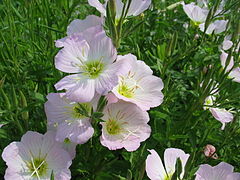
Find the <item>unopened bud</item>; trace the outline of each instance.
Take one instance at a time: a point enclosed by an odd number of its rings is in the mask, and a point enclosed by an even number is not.
[[[216,148],[212,145],[209,144],[205,146],[204,151],[204,155],[207,157],[215,159],[218,159],[218,157],[216,153],[214,152],[216,152]]]

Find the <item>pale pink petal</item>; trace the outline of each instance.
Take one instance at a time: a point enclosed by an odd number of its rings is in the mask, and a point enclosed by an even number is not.
[[[93,136],[94,130],[89,120],[90,119],[85,119],[81,120],[75,120],[74,122],[70,123],[64,122],[66,123],[61,123],[58,127],[57,131],[56,140],[62,142],[66,139],[64,138],[69,138],[73,143],[82,144],[86,143],[89,139]]]
[[[223,51],[222,52],[222,53],[220,57],[222,67],[225,68],[226,64],[226,61],[228,57],[228,54]],[[230,61],[226,69],[227,72],[231,70],[234,65],[234,61],[232,56],[230,60]]]
[[[94,96],[95,92],[95,84],[93,79],[84,79],[86,78],[79,74],[74,74],[76,75],[71,75],[67,76],[62,79],[56,84],[55,83],[55,88],[58,90],[66,90],[66,97],[75,102],[90,102]]]
[[[148,177],[152,180],[165,180],[165,179],[167,176],[166,172],[161,159],[155,150],[148,150],[151,154],[147,156],[146,163],[146,172]]]
[[[229,40],[225,39],[223,42],[222,47],[223,50],[227,50],[231,48],[233,46],[233,42]]]
[[[99,12],[105,16],[106,16],[106,9],[104,5],[99,2],[99,0],[88,0],[89,5],[95,7]]]
[[[64,43],[64,48],[60,50],[56,56],[55,57],[55,66],[57,69],[67,73],[75,73],[82,72],[82,68],[83,64],[87,59],[88,54],[89,50],[89,46],[87,42],[82,38],[79,36],[80,37],[76,39],[74,36],[73,38],[69,37]]]
[[[190,155],[185,153],[183,150],[174,148],[169,148],[165,150],[164,155],[164,162],[166,170],[166,171],[169,175],[173,175],[175,171],[175,169],[177,158],[180,158],[182,165],[182,172],[180,176],[182,178],[183,178],[185,171],[184,173],[185,166],[187,162]]]
[[[108,101],[108,104],[117,103],[118,102],[118,98],[112,93],[111,92],[107,94],[106,97]]]
[[[200,165],[200,166],[197,172],[196,171],[197,176],[196,180],[209,180],[213,179],[222,180],[227,180],[227,176],[233,172],[233,166],[227,163],[223,162],[222,162],[215,166],[213,167],[207,164]]]
[[[184,11],[191,20],[197,23],[201,23],[205,22],[208,12],[209,11],[203,8],[201,8],[193,3],[189,3],[191,4],[183,4],[183,9]]]
[[[129,10],[127,14],[129,15],[127,16],[137,16],[143,12],[148,9],[151,3],[151,0],[132,0],[131,3]]]
[[[231,173],[233,174],[229,174],[226,179],[229,180],[240,180],[240,173]]]
[[[228,111],[224,109],[216,108],[209,108],[210,111],[216,120],[220,121],[222,124],[222,125],[221,129],[224,130],[225,126],[225,124],[231,122],[233,119],[233,114]]]
[[[240,83],[240,67],[236,67],[238,68],[234,68],[229,74],[229,77],[234,79],[232,80],[239,83]]]
[[[99,17],[94,15],[91,15],[87,16],[84,20],[76,19],[71,22],[67,28],[67,35],[69,36],[75,33],[79,33],[83,32],[89,28],[96,26],[101,26],[102,24],[102,20],[103,22],[102,18]]]

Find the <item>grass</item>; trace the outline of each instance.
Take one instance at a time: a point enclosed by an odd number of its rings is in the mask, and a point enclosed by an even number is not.
[[[240,85],[228,79],[223,75],[219,57],[220,53],[218,48],[226,34],[206,36],[196,27],[190,26],[187,31],[182,25],[189,20],[180,6],[172,10],[164,11],[167,6],[178,1],[174,0],[164,1],[154,0],[151,8],[144,15],[132,19],[126,23],[125,27],[145,21],[138,29],[124,38],[118,50],[119,54],[133,53],[140,59],[143,60],[154,70],[154,74],[162,78],[164,82],[164,104],[150,111],[152,132],[151,138],[142,144],[138,151],[130,153],[123,150],[109,151],[100,145],[98,137],[94,137],[91,141],[83,145],[79,145],[77,149],[77,156],[71,167],[73,179],[120,179],[124,177],[133,175],[134,179],[140,179],[144,170],[144,162],[148,153],[146,149],[155,149],[161,154],[168,147],[176,147],[182,149],[193,156],[191,174],[197,169],[198,165],[204,163],[215,165],[222,161],[227,162],[235,166],[236,171],[240,171],[240,155],[239,151],[240,145],[240,122],[239,118],[240,100]],[[22,135],[29,130],[37,131],[42,133],[46,132],[46,118],[43,107],[47,93],[56,92],[53,85],[65,75],[54,68],[54,57],[59,49],[55,47],[54,41],[65,36],[66,29],[70,22],[76,18],[83,19],[88,15],[93,14],[99,15],[97,11],[88,5],[86,0],[0,0],[0,122],[6,124],[0,130],[0,153],[11,141],[19,141]],[[209,94],[209,89],[200,88],[200,84],[204,79],[207,83],[211,78],[220,83],[220,95],[217,100],[224,108],[233,109],[235,118],[233,123],[229,123],[224,131],[220,130],[221,124],[213,118],[209,112],[203,110],[203,102]],[[226,18],[230,19],[229,32],[234,33],[239,25],[239,1],[228,0],[225,6],[231,8]],[[217,148],[218,160],[206,159],[201,151],[206,144],[212,144]],[[0,177],[4,176],[6,164],[0,159]],[[202,70],[210,65],[214,68],[206,72]],[[147,179],[146,174],[143,179]],[[235,57],[239,56],[238,52]]]

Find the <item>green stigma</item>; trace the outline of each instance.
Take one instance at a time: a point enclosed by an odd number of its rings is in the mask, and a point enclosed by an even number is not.
[[[123,96],[127,97],[128,98],[132,98],[134,95],[134,88],[129,88],[127,85],[123,84],[119,86],[118,89],[118,93],[122,95]]]
[[[46,174],[47,172],[48,165],[47,164],[45,160],[46,159],[34,159],[34,160],[29,162],[27,165],[27,168],[28,166],[30,172],[31,172],[32,177],[40,177]]]
[[[91,61],[87,62],[84,66],[84,74],[90,78],[92,79],[96,79],[102,72],[104,68],[104,63],[103,65],[102,61]]]
[[[65,138],[64,141],[65,144],[70,144],[71,142],[69,138]]]
[[[107,121],[106,124],[106,128],[108,133],[112,135],[115,135],[120,133],[121,129],[120,125],[118,124],[116,120],[111,120],[111,119]]]
[[[80,119],[88,117],[86,116],[87,115],[83,113],[87,113],[88,116],[91,112],[92,108],[92,107],[90,103],[77,103],[73,108],[73,118]]]

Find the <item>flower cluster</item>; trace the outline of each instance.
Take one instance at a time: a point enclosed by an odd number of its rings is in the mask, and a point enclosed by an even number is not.
[[[203,1],[199,1],[196,3],[185,4],[184,2],[182,3],[184,11],[194,24],[195,25],[199,27],[202,32],[204,32],[209,35],[214,33],[217,34],[224,32],[226,30],[228,22],[228,20],[218,20],[220,19],[215,20],[206,27],[206,21],[209,14],[210,13],[211,13],[208,7],[208,2],[204,0]],[[223,5],[224,1],[220,5],[219,9],[217,9],[214,15],[215,16],[221,17],[219,14],[222,12],[224,4]]]

